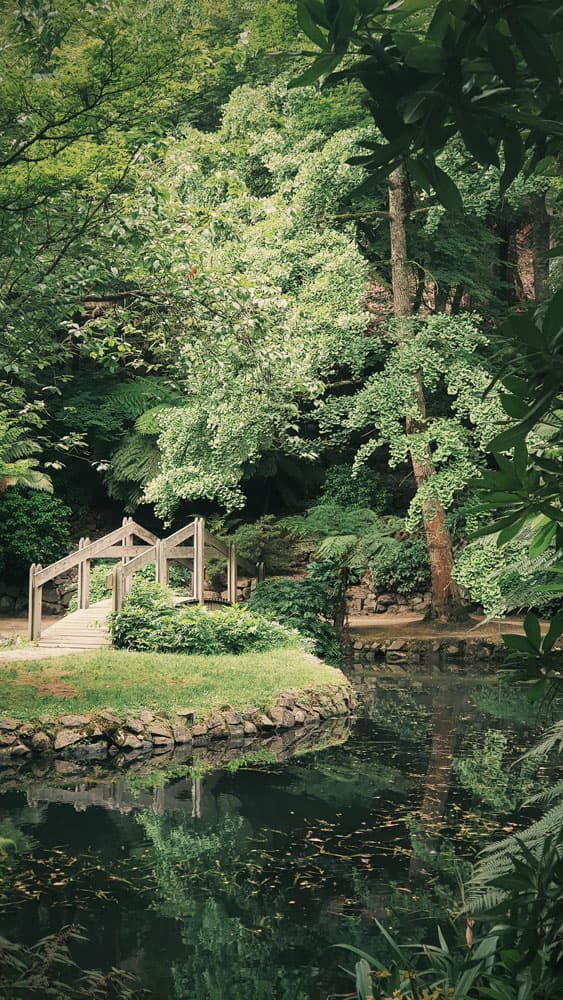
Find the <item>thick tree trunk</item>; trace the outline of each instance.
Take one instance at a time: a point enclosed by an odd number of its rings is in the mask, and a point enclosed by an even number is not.
[[[539,302],[543,296],[549,276],[549,259],[547,255],[550,247],[550,217],[546,208],[545,192],[541,194],[533,196],[531,208],[531,231],[534,289],[535,301]]]
[[[412,314],[412,276],[407,254],[406,223],[410,212],[408,181],[403,167],[399,166],[389,175],[389,200],[391,263],[394,315],[397,320],[399,349],[410,337],[409,325]],[[445,511],[437,496],[422,505],[423,522],[431,569],[432,615],[443,620],[460,615],[461,608],[459,591],[452,577],[453,559],[451,539],[445,520]],[[426,449],[422,456],[410,449],[411,461],[416,484],[419,489],[434,473],[430,450]],[[406,434],[413,434],[425,424],[426,414],[423,379],[417,375],[417,418],[406,418]]]

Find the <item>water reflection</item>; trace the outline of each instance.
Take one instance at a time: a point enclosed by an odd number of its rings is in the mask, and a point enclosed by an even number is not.
[[[83,965],[106,968],[115,963],[134,971],[154,995],[174,1000],[252,998],[256,1000],[313,1000],[350,987],[338,969],[339,955],[327,947],[344,940],[369,949],[373,945],[375,917],[394,929],[421,936],[425,922],[454,903],[458,867],[473,851],[485,826],[489,834],[507,823],[507,818],[480,804],[457,779],[455,760],[481,746],[488,727],[502,725],[509,738],[507,753],[515,755],[526,733],[520,721],[491,722],[496,705],[506,707],[490,686],[440,677],[408,686],[392,678],[377,683],[365,673],[357,681],[362,694],[361,717],[326,748],[271,763],[228,764],[211,772],[191,761],[167,780],[95,766],[86,772],[73,764],[39,775],[29,768],[9,774],[0,797],[0,836],[11,830],[19,851],[11,851],[0,870],[0,899],[5,917],[0,931],[27,942],[70,921],[82,923],[90,943],[79,951]],[[524,714],[520,702],[508,715]]]

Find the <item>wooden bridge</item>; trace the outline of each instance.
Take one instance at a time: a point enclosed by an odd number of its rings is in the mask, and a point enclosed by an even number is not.
[[[162,540],[130,518],[124,518],[120,527],[98,539],[81,538],[77,550],[46,567],[34,563],[29,569],[28,637],[46,647],[95,648],[111,644],[107,622],[110,612],[120,609],[136,572],[148,565],[155,564],[155,581],[167,586],[171,562],[188,563],[192,571],[191,593],[179,599],[182,603],[215,604],[234,604],[237,600],[239,568],[254,580],[264,579],[264,564],[256,565],[238,556],[235,545],[218,539],[206,529],[204,517],[195,517],[193,521]],[[74,568],[78,568],[78,610],[50,626],[42,633],[42,588],[47,583]],[[106,582],[112,598],[89,606],[90,566],[94,559],[114,559],[117,564],[107,572]],[[222,559],[226,563],[227,579],[227,600],[205,594],[204,587],[206,565],[210,557]]]

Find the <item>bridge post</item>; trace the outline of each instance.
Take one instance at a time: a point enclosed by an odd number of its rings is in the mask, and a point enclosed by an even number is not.
[[[112,612],[116,612],[121,609],[124,595],[124,582],[121,564],[117,563],[111,573],[112,579]]]
[[[121,545],[124,547],[133,543],[134,534],[126,534],[122,539]],[[127,593],[130,589],[132,582],[132,576],[124,577],[124,592]],[[134,520],[131,516],[127,517],[125,516],[122,520],[122,526],[124,527],[129,524]],[[127,555],[123,555],[121,559],[122,566],[124,565],[129,561],[129,557]]]
[[[167,586],[167,557],[164,545],[162,540],[158,540],[155,545],[155,581],[163,586]]]
[[[227,566],[227,599],[230,604],[235,604],[237,600],[237,583],[238,581],[236,547],[232,541],[229,545],[229,552]]]
[[[78,564],[78,591],[77,596],[79,609],[87,609],[89,605],[90,573],[90,560],[86,559]],[[78,544],[79,551],[91,542],[89,538],[81,537]]]
[[[35,584],[35,575],[42,570],[41,564],[32,564],[29,571],[28,621],[28,638],[32,641],[40,640],[41,634],[42,606],[42,586]]]
[[[193,595],[198,603],[204,604],[204,590],[205,556],[204,550],[205,542],[205,521],[203,517],[198,517],[195,519],[194,542],[194,550]]]

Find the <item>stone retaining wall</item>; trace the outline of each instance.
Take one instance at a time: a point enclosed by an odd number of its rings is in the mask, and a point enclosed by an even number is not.
[[[0,757],[19,758],[36,755],[92,760],[120,754],[131,757],[169,751],[178,746],[206,746],[220,740],[252,740],[261,735],[270,736],[280,731],[313,724],[332,718],[349,715],[355,707],[355,697],[351,685],[309,685],[302,690],[284,690],[270,709],[263,711],[251,705],[240,712],[229,706],[210,712],[202,721],[196,721],[190,709],[180,709],[171,717],[144,709],[134,716],[125,719],[108,710],[90,714],[65,715],[52,722],[45,719],[24,722],[10,717],[0,717]]]
[[[431,605],[431,592],[418,593],[407,597],[401,594],[385,592],[382,588],[373,588],[366,579],[359,584],[350,587],[346,593],[347,610],[349,615],[358,616],[366,616],[387,613],[396,614],[406,611],[416,613],[422,616],[428,611]]]
[[[450,638],[436,639],[394,639],[390,637],[382,639],[356,639],[349,648],[349,654],[354,663],[371,662],[376,663],[380,661],[390,664],[420,665],[424,667],[450,663],[469,663],[489,661],[492,669],[505,655],[504,648],[495,642],[477,637],[461,639]]]
[[[47,583],[43,589],[42,602],[42,613],[46,615],[62,615],[67,612],[72,596],[77,592],[76,573],[63,576]],[[28,604],[28,595],[27,586],[23,584],[8,584],[0,581],[0,614],[8,616],[21,614],[27,612]]]

